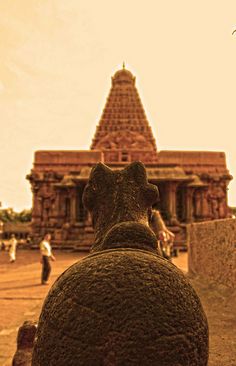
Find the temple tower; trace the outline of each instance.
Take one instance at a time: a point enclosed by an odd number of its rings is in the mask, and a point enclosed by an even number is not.
[[[116,72],[112,79],[112,84],[108,98],[92,142],[91,150],[99,150],[103,152],[104,156],[104,162],[108,164],[119,163],[125,163],[137,160],[141,160],[146,163],[157,161],[157,149],[155,140],[153,136],[151,128],[149,124],[137,89],[135,85],[135,78],[130,71],[126,70],[123,64],[123,69]]]

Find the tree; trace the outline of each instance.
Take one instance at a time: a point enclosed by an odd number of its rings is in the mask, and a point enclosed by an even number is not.
[[[12,208],[8,208],[6,209],[1,209],[0,212],[0,220],[4,222],[30,222],[31,220],[32,212],[31,208],[30,210],[25,209],[20,212],[19,213],[14,211]]]

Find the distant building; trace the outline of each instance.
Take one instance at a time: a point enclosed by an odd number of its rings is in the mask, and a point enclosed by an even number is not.
[[[28,243],[31,236],[32,226],[30,220],[31,215],[29,210],[24,210],[18,214],[11,208],[2,209],[0,205],[0,241],[8,242],[12,234],[14,234],[19,243]]]
[[[91,219],[82,204],[82,195],[92,167],[95,163],[102,161],[113,169],[121,169],[132,161],[141,161],[145,164],[150,182],[157,185],[160,193],[160,201],[156,206],[161,212],[167,224],[176,235],[176,245],[185,245],[185,224],[197,221],[211,220],[228,217],[229,212],[227,197],[227,185],[232,178],[227,168],[224,152],[164,151],[157,151],[156,143],[150,126],[147,120],[135,83],[135,77],[127,70],[123,68],[115,73],[105,107],[95,133],[90,150],[86,151],[36,151],[33,169],[27,177],[31,184],[33,195],[32,230],[35,240],[39,240],[46,232],[52,232],[54,245],[81,249],[88,248],[93,239],[93,231],[91,227]]]
[[[31,233],[32,227],[30,222],[24,222],[26,223],[20,222],[7,222],[2,224],[1,239],[4,240],[2,241],[9,240],[12,234],[14,234],[15,235],[17,240],[22,241],[20,242],[25,243],[28,238],[31,237]]]

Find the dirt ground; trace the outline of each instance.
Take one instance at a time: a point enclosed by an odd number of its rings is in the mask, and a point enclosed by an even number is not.
[[[7,252],[0,251],[0,366],[10,366],[16,347],[16,337],[19,326],[26,320],[37,320],[41,310],[42,304],[50,286],[40,286],[40,278],[41,266],[39,262],[40,259],[38,251],[22,250],[18,250],[17,256],[17,260],[14,264],[10,264]],[[208,318],[210,333],[210,351],[209,366],[236,366],[236,292],[226,287],[219,285],[206,283],[203,279],[190,279],[200,297]],[[51,276],[51,283],[53,283],[59,274],[75,262],[83,257],[86,253],[71,253],[59,251],[55,252],[57,260],[52,264],[53,268]],[[174,263],[187,274],[187,253],[181,253],[178,258],[174,259]]]

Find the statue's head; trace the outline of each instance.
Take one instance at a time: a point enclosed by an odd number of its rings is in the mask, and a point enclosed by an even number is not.
[[[139,221],[147,222],[147,213],[149,208],[158,200],[159,196],[157,187],[148,183],[145,167],[141,162],[134,162],[122,170],[113,171],[108,167],[102,163],[99,163],[92,169],[88,183],[84,190],[83,199],[84,206],[91,212],[93,220],[93,224],[96,230],[97,219],[103,218],[108,222],[114,219],[114,224],[125,221]]]
[[[95,232],[95,236],[104,236],[106,232],[114,226],[120,223],[131,222],[135,222],[141,224],[148,225],[148,212],[154,203],[158,200],[159,196],[157,187],[148,183],[145,167],[141,162],[134,162],[122,170],[112,170],[104,164],[99,163],[92,169],[88,183],[84,190],[83,199],[84,206],[90,211]]]

